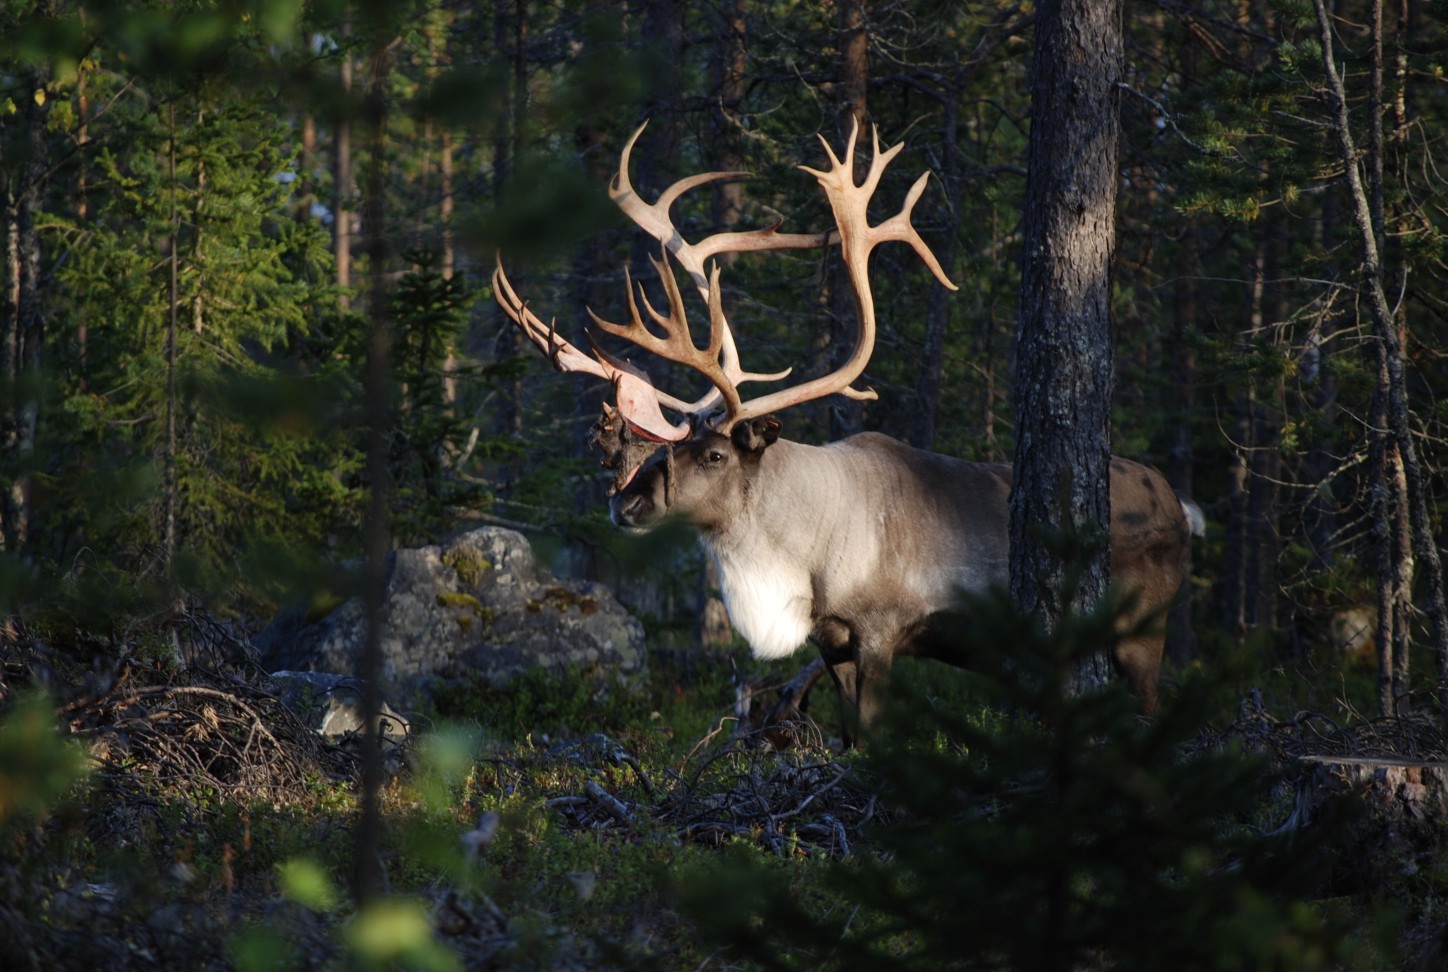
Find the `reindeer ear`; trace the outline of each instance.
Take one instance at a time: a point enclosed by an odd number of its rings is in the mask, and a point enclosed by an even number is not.
[[[760,451],[777,441],[783,424],[774,416],[767,416],[736,425],[731,433],[731,438],[735,445],[748,452]]]

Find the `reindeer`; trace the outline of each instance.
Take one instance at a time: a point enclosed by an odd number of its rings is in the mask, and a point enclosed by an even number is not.
[[[781,658],[812,641],[838,690],[846,713],[846,741],[878,716],[894,658],[912,653],[963,666],[971,654],[955,623],[964,596],[1007,581],[1010,465],[969,462],[917,449],[882,434],[867,432],[819,447],[782,439],[779,410],[834,394],[868,401],[875,392],[853,387],[873,352],[877,319],[868,273],[869,255],[882,242],[909,244],[944,287],[957,289],[911,222],[911,212],[927,186],[928,172],[917,178],[898,214],[871,226],[865,208],[901,144],[882,152],[875,132],[870,170],[857,186],[853,166],[858,130],[852,132],[842,161],[821,137],[830,164],[824,171],[800,166],[817,179],[832,207],[836,230],[819,234],[783,234],[776,226],[750,232],[723,232],[691,244],[674,228],[669,209],[686,191],[711,182],[742,179],[746,173],[712,172],[684,178],[648,205],[629,183],[629,157],[642,126],[625,145],[609,195],[630,219],[663,245],[656,269],[669,307],[660,313],[625,274],[629,321],[615,325],[588,311],[598,330],[702,374],[712,386],[698,401],[685,402],[655,388],[645,372],[603,350],[589,333],[591,356],[569,343],[531,312],[511,287],[499,262],[492,279],[497,302],[540,351],[560,370],[585,372],[612,382],[616,397],[593,432],[615,477],[609,503],[612,522],[629,531],[647,531],[671,515],[691,522],[718,572],[729,618],[759,658]],[[722,304],[719,265],[705,262],[721,254],[837,245],[857,303],[858,338],[851,357],[832,373],[747,400],[739,392],[744,382],[778,382],[788,375],[744,372]],[[1174,598],[1187,575],[1190,535],[1202,531],[1201,511],[1176,495],[1158,472],[1127,459],[1111,459],[1110,567],[1114,580],[1136,596],[1112,660],[1149,715],[1155,708],[1164,636],[1158,628],[1142,634],[1139,624]],[[709,312],[709,338],[702,348],[694,343],[671,258],[687,270]]]

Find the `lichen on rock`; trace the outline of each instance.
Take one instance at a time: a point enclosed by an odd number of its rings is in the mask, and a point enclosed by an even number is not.
[[[537,563],[527,539],[515,531],[485,526],[463,534],[444,544],[396,551],[390,555],[387,586],[381,613],[384,689],[405,704],[431,696],[440,685],[470,675],[501,685],[516,673],[537,666],[588,664],[610,685],[627,688],[639,683],[646,661],[642,626],[620,606],[608,589],[596,583],[555,578]],[[275,670],[316,671],[355,676],[365,634],[361,601],[354,597],[319,619],[309,618],[304,608],[283,612],[255,639],[265,661]]]

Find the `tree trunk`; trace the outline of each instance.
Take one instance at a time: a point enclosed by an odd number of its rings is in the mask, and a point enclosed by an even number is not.
[[[1201,274],[1198,228],[1193,220],[1185,223],[1175,258],[1175,282],[1173,290],[1172,344],[1175,351],[1172,444],[1166,476],[1173,487],[1184,495],[1192,496],[1194,477],[1192,421],[1195,410],[1196,361],[1189,343],[1189,336],[1197,332],[1198,292],[1197,281]],[[1165,654],[1179,668],[1189,664],[1194,654],[1194,639],[1192,619],[1192,598],[1184,597],[1172,609],[1168,618]],[[1183,51],[1183,75],[1189,79],[1195,76],[1195,55]],[[1188,44],[1187,48],[1194,51],[1194,45]]]
[[[444,128],[439,137],[439,154],[440,200],[439,204],[440,242],[442,252],[441,271],[444,279],[454,278],[456,266],[456,253],[453,224],[455,211],[454,188],[454,143],[451,131]],[[448,400],[452,403],[456,399],[455,378],[449,378]],[[456,364],[450,355],[448,367],[450,373]]]
[[[351,152],[351,121],[348,109],[344,108],[335,121],[333,233],[336,282],[341,293],[340,302],[344,311],[350,307],[351,259],[352,204],[355,177]],[[353,81],[353,67],[350,53],[344,52],[339,67],[343,100],[350,98]],[[347,32],[344,27],[344,41]]]
[[[440,275],[447,280],[453,279],[455,272],[455,251],[453,222],[455,210],[454,196],[454,149],[452,131],[445,123],[434,130],[430,119],[427,123],[429,145],[435,141],[437,154],[438,242],[440,253]],[[430,29],[428,37],[429,54],[435,67],[430,73],[432,79],[451,62],[448,39],[457,24],[453,22],[443,26],[440,39],[438,29]],[[443,377],[443,395],[445,406],[450,412],[457,402],[458,382],[456,377],[457,361],[455,347],[450,346],[442,365]],[[450,451],[443,455],[444,463],[451,465],[454,456]]]
[[[180,187],[178,182],[175,109],[173,104],[168,111],[169,133],[167,164],[171,197],[168,242],[169,294],[164,353],[166,381],[166,398],[162,464],[162,521],[161,528],[163,560],[168,572],[174,562],[177,546],[178,493],[177,472],[177,422],[179,388],[177,362],[177,336],[180,309],[179,262],[181,217],[179,203]]]
[[[1394,712],[1398,711],[1401,700],[1407,699],[1410,686],[1411,620],[1415,614],[1412,589],[1416,566],[1413,550],[1413,533],[1406,471],[1400,451],[1396,451],[1394,471],[1398,530],[1396,538],[1397,558],[1396,622],[1392,644]],[[1401,0],[1396,28],[1398,53],[1395,59],[1393,110],[1394,123],[1391,144],[1402,147],[1407,137],[1406,97],[1407,75],[1406,41],[1410,11],[1407,0]],[[1395,322],[1400,345],[1405,342],[1407,329],[1405,309],[1400,305]],[[1377,26],[1375,47],[1382,48],[1381,0],[1375,0]],[[1407,268],[1401,258],[1394,268],[1395,288],[1406,278]],[[1402,172],[1402,156],[1400,151],[1395,167],[1402,182],[1407,183],[1406,174]],[[1382,73],[1381,53],[1375,71]],[[1380,235],[1386,239],[1386,230]]]
[[[20,552],[27,546],[30,529],[30,466],[34,460],[39,417],[38,378],[41,370],[45,322],[40,276],[42,264],[39,225],[49,154],[46,133],[49,100],[30,97],[31,92],[42,91],[49,79],[48,73],[37,72],[26,75],[19,89],[27,93],[20,101],[12,158],[5,198],[6,231],[5,310],[0,337],[0,394],[3,398],[3,411],[0,415],[0,467],[10,478],[0,499],[0,550]]]
[[[1442,686],[1448,686],[1448,608],[1445,603],[1441,562],[1430,517],[1426,480],[1413,434],[1400,335],[1384,289],[1384,271],[1369,202],[1358,168],[1358,159],[1349,124],[1346,95],[1333,56],[1331,23],[1322,0],[1313,0],[1319,27],[1324,73],[1327,81],[1333,132],[1344,171],[1359,237],[1362,259],[1360,288],[1371,315],[1373,330],[1387,372],[1385,414],[1387,427],[1402,463],[1414,552],[1424,571],[1423,607],[1430,624],[1433,650],[1438,670],[1439,702],[1448,715],[1448,696]]]
[[[718,6],[717,40],[711,52],[712,69],[716,98],[712,115],[713,141],[717,154],[712,168],[719,171],[739,171],[744,166],[741,147],[742,105],[745,95],[745,79],[748,66],[746,40],[747,33],[746,0],[725,0]],[[743,188],[740,182],[716,184],[711,201],[712,221],[716,229],[731,229],[737,225],[742,212]],[[737,254],[729,253],[718,257],[726,268],[734,263]]]
[[[1330,570],[1337,560],[1336,539],[1339,520],[1339,509],[1336,499],[1339,460],[1330,436],[1314,437],[1306,462],[1307,480],[1314,487],[1309,497],[1305,524],[1307,541],[1312,553],[1312,565],[1315,570]],[[1334,427],[1339,416],[1338,385],[1331,363],[1335,350],[1326,332],[1333,303],[1329,301],[1313,323],[1307,335],[1300,373],[1313,424],[1326,430]],[[1319,225],[1314,242],[1318,245],[1337,237],[1338,211],[1333,196],[1324,194]]]
[[[359,665],[364,723],[361,812],[356,837],[354,896],[361,903],[381,891],[379,859],[381,844],[380,790],[383,782],[380,730],[382,658],[381,617],[387,579],[387,560],[390,544],[388,521],[391,493],[388,453],[392,333],[388,310],[387,275],[389,251],[385,218],[387,89],[390,69],[389,38],[383,33],[374,38],[362,110],[367,135],[369,160],[363,206],[363,231],[368,262],[368,305],[369,333],[365,393],[368,500],[364,524],[365,571],[364,576],[365,638]]]
[[[1223,630],[1240,641],[1253,629],[1276,626],[1277,587],[1275,581],[1275,566],[1279,545],[1278,512],[1280,465],[1278,409],[1282,398],[1281,384],[1260,385],[1255,372],[1244,377],[1234,437],[1236,447],[1230,477],[1223,598]],[[1274,276],[1276,242],[1270,222],[1264,219],[1257,244],[1248,296],[1247,317],[1236,342],[1242,357],[1249,361],[1258,345],[1275,343],[1282,312],[1279,293],[1267,284]]]
[[[85,232],[89,214],[88,198],[90,189],[89,156],[89,125],[90,109],[87,85],[88,73],[84,61],[77,69],[77,89],[76,93],[77,125],[76,144],[79,150],[77,158],[76,215],[77,224]],[[78,379],[81,387],[85,387],[88,363],[89,328],[87,320],[83,315],[76,323],[76,347]]]
[[[925,333],[921,353],[921,368],[916,387],[917,416],[912,444],[931,451],[937,432],[937,417],[942,376],[946,329],[949,321],[949,292],[937,281],[931,284],[927,306]],[[946,229],[935,251],[948,273],[955,263],[958,247],[958,222],[960,210],[960,169],[957,143],[958,133],[960,86],[958,82],[944,93],[941,178],[946,198]]]
[[[1234,442],[1227,472],[1228,488],[1222,583],[1222,600],[1221,623],[1223,631],[1240,643],[1246,636],[1249,618],[1250,585],[1248,568],[1250,467],[1251,451],[1256,447],[1251,437],[1255,427],[1251,417],[1256,408],[1254,383],[1247,379],[1238,399],[1232,437]],[[1244,334],[1237,337],[1236,351],[1244,357],[1249,353],[1250,343]]]
[[[492,187],[495,198],[500,204],[508,187],[521,150],[528,103],[527,88],[529,75],[526,45],[529,28],[526,2],[515,0],[514,4],[499,3],[494,10],[494,55],[498,63],[511,65],[511,89],[508,115],[494,142],[494,165]],[[506,437],[521,436],[524,389],[522,378],[518,377],[501,384],[495,418],[495,434]],[[522,348],[519,330],[505,319],[500,318],[500,328],[494,340],[493,352],[496,360],[507,360],[517,356]],[[508,472],[499,492],[506,496],[519,472],[519,464],[515,461],[508,465]],[[523,287],[526,281],[515,276],[516,286]]]
[[[1285,389],[1280,375],[1262,383],[1250,416],[1254,446],[1250,454],[1250,478],[1248,504],[1247,585],[1248,627],[1274,632],[1278,625],[1279,584],[1277,568],[1281,544],[1280,503],[1282,475],[1281,418]],[[1276,219],[1270,216],[1260,222],[1262,235],[1258,307],[1253,315],[1260,341],[1274,350],[1281,346],[1282,322],[1286,315],[1281,288],[1274,283],[1279,278],[1280,236]]]
[[[1119,130],[1118,84],[1122,61],[1120,0],[1052,0],[1038,9],[1032,83],[1032,110],[1023,234],[1024,249],[1016,378],[1017,439],[1010,507],[1010,589],[1017,607],[1053,626],[1068,611],[1089,608],[1104,594],[1108,581],[1110,413],[1114,376],[1110,307]],[[1077,690],[1105,684],[1111,675],[1104,653],[1082,663],[1074,678]],[[1079,563],[1065,564],[1066,549],[1043,532],[1078,543]]]
[[[312,205],[318,194],[318,188],[314,176],[317,163],[318,146],[316,116],[308,111],[301,118],[298,189],[295,198],[296,206],[295,210],[298,221],[305,221],[312,217]]]
[[[720,21],[717,26],[717,41],[711,53],[717,98],[713,119],[714,139],[718,154],[710,168],[720,171],[737,171],[744,168],[741,146],[741,114],[747,68],[745,0],[726,0],[719,7]],[[731,623],[719,592],[721,583],[712,559],[705,557],[701,574],[701,607],[699,621],[699,641],[704,647],[722,647],[733,642]],[[742,212],[743,195],[741,183],[716,183],[711,200],[713,231],[729,231],[736,228]],[[735,262],[737,254],[727,253],[716,258],[726,269]],[[733,302],[725,299],[725,312],[729,313]]]
[[[1413,577],[1415,570],[1411,525],[1407,504],[1407,482],[1402,455],[1387,433],[1387,371],[1380,359],[1379,386],[1375,399],[1370,452],[1373,564],[1375,576],[1377,616],[1376,644],[1378,655],[1378,698],[1381,715],[1396,715],[1408,689]]]
[[[1379,709],[1383,715],[1396,715],[1408,689],[1412,607],[1412,587],[1415,565],[1412,545],[1406,474],[1402,454],[1390,435],[1388,407],[1392,392],[1386,349],[1380,342],[1375,346],[1377,383],[1373,405],[1370,454],[1373,560],[1376,575],[1378,674]],[[1384,110],[1383,13],[1381,0],[1373,0],[1368,5],[1370,65],[1368,103],[1369,128],[1366,164],[1368,217],[1379,253],[1388,245],[1384,201],[1385,141],[1382,121]],[[1396,318],[1392,325],[1395,331],[1401,330],[1403,322]],[[1389,272],[1385,257],[1382,270],[1385,278]]]

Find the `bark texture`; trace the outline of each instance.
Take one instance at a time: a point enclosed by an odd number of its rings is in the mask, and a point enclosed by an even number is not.
[[[1114,379],[1110,297],[1115,231],[1119,123],[1117,86],[1122,64],[1121,9],[1118,0],[1053,0],[1040,8],[1036,27],[1020,317],[1017,339],[1015,485],[1011,495],[1011,594],[1018,605],[1053,625],[1066,610],[1096,603],[1110,579],[1104,538],[1109,517],[1110,408]],[[1102,540],[1080,566],[1081,582],[1072,603],[1066,603],[1067,568],[1050,540],[1051,536],[1093,536]],[[1104,656],[1084,666],[1077,679],[1080,688],[1105,683],[1110,674]]]

